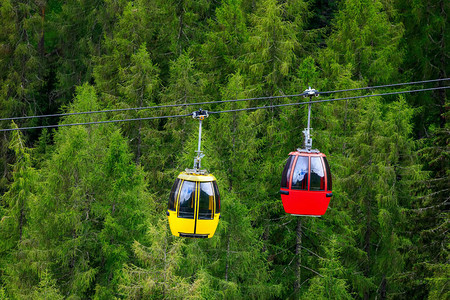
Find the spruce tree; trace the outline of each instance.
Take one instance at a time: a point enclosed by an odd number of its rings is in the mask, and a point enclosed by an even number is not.
[[[8,191],[1,197],[4,213],[2,220],[1,232],[2,236],[1,243],[2,244],[1,251],[6,254],[8,250],[15,249],[17,245],[22,239],[25,225],[26,227],[29,210],[29,202],[33,200],[37,187],[38,172],[32,167],[31,154],[31,149],[26,147],[24,137],[20,131],[13,131],[9,148],[14,151],[16,159],[13,169],[12,175],[13,179]],[[12,128],[18,128],[14,122]]]
[[[340,261],[339,255],[342,250],[338,245],[336,237],[332,237],[330,241],[330,246],[326,250],[326,257],[321,258],[321,268],[319,268],[319,273],[312,280],[307,292],[302,297],[302,299],[352,299],[351,295],[348,291],[348,285],[343,277],[344,277],[345,271]]]
[[[324,54],[323,67],[328,78],[334,75],[329,73],[337,68],[336,64],[351,70],[352,78],[356,80],[361,80],[369,84],[386,83],[398,78],[398,72],[403,56],[399,43],[404,31],[402,24],[390,19],[388,14],[384,9],[382,1],[357,0],[347,0],[342,2],[339,10],[333,21],[333,31],[326,41],[327,47],[323,51]]]
[[[40,274],[47,270],[65,297],[86,297],[111,298],[117,294],[117,286],[123,264],[131,258],[131,247],[134,240],[139,240],[145,231],[144,218],[148,207],[153,205],[146,194],[142,171],[134,165],[126,143],[119,132],[111,126],[99,125],[93,125],[85,127],[64,127],[55,134],[55,149],[50,158],[42,169],[42,188],[30,206],[29,225],[24,238],[16,254],[22,258],[7,267],[7,273],[10,279],[8,288],[15,294],[28,297],[37,289]],[[86,85],[79,88],[75,101],[70,111],[99,110],[94,88]],[[95,120],[99,117],[78,115],[69,117],[63,122],[68,123]]]
[[[420,168],[415,157],[415,146],[410,137],[411,133],[411,121],[412,111],[404,101],[394,102],[386,108],[387,114],[383,113],[379,100],[374,99],[363,103],[361,120],[356,124],[356,133],[351,139],[349,151],[350,156],[343,162],[348,171],[347,175],[343,174],[341,183],[347,192],[350,201],[354,203],[351,207],[351,216],[360,222],[355,229],[358,233],[360,249],[365,252],[365,259],[361,262],[364,266],[362,270],[365,277],[375,285],[360,285],[357,292],[367,298],[371,294],[376,292],[381,298],[387,297],[391,294],[395,294],[401,290],[396,283],[403,269],[404,254],[401,250],[409,243],[401,229],[403,221],[401,211],[410,205],[410,195],[407,191],[421,178],[417,175]]]

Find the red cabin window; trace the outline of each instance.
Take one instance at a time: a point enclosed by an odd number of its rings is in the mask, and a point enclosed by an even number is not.
[[[292,176],[292,184],[291,189],[308,190],[308,184],[309,162],[309,157],[299,156],[298,156]]]
[[[291,172],[291,167],[292,163],[294,160],[294,156],[290,155],[288,159],[285,166],[282,174],[281,187],[282,188],[289,188],[289,180]]]
[[[325,189],[325,175],[324,168],[323,166],[321,157],[311,157],[311,161],[310,184],[310,190],[313,191],[324,191]]]
[[[327,189],[328,191],[332,191],[332,178],[330,168],[327,160],[326,157],[323,157],[325,167],[326,171],[327,179]]]

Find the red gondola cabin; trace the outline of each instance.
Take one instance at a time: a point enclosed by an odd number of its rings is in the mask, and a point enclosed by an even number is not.
[[[289,153],[289,157],[282,174],[281,186],[280,193],[285,212],[293,215],[308,216],[319,216],[324,215],[328,207],[332,193],[332,182],[330,169],[325,155],[316,150],[307,151],[300,150]]]

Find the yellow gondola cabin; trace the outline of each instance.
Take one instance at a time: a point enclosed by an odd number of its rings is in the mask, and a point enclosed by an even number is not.
[[[196,238],[212,238],[215,232],[220,218],[220,197],[216,179],[212,174],[197,174],[193,172],[181,172],[175,181],[170,194],[167,213],[172,234],[176,236]]]

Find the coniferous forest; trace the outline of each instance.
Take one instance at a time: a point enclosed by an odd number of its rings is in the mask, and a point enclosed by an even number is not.
[[[446,89],[317,103],[312,105],[311,119],[313,146],[327,155],[333,178],[333,196],[326,214],[319,218],[286,215],[280,197],[280,178],[289,153],[303,145],[308,105],[274,106],[309,101],[303,97],[271,97],[300,94],[310,86],[320,92],[354,89],[346,92],[323,94],[313,101],[448,86],[447,81],[370,90],[356,88],[448,78],[450,1],[440,0],[348,0],[336,1],[314,0],[88,0],[0,0],[0,129],[42,127],[0,132],[0,299],[450,299],[449,237],[450,153],[449,102]],[[155,119],[148,118],[191,114],[198,109],[233,112],[212,114],[203,121],[202,148],[205,155],[201,164],[216,177],[221,197],[221,219],[213,239],[195,239],[172,236],[166,214],[170,191],[178,173],[192,166],[197,147],[199,122],[190,116]],[[44,126],[126,119],[139,119],[134,121],[50,128]],[[264,99],[188,106],[184,104],[248,98]],[[60,116],[15,119],[11,117],[54,115]],[[273,106],[268,109],[245,110],[258,106]],[[139,110],[130,108],[162,106],[166,107]],[[76,112],[105,111],[100,113],[76,114]]]

